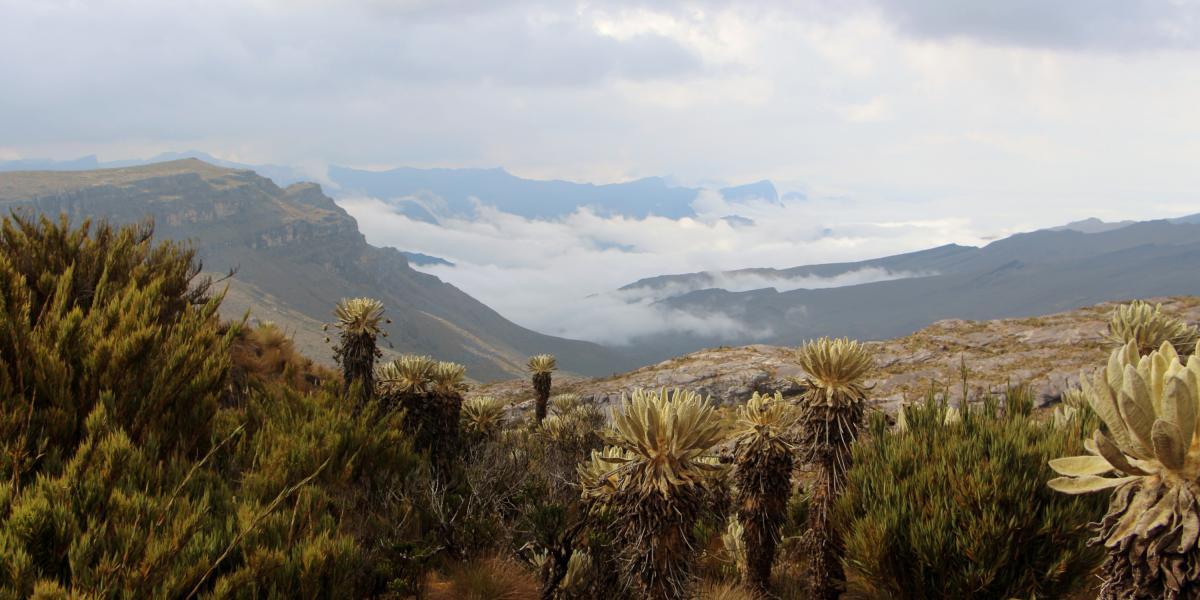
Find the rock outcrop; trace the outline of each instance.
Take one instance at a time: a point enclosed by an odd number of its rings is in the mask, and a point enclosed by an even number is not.
[[[971,398],[1003,390],[1007,385],[1030,384],[1041,406],[1056,402],[1064,390],[1077,383],[1080,371],[1101,366],[1112,346],[1103,336],[1114,302],[1062,313],[1034,318],[982,321],[944,320],[903,338],[868,343],[875,353],[877,369],[870,381],[872,402],[881,409],[893,411],[903,402],[919,400],[932,388],[944,389],[954,401],[962,398],[964,382]],[[792,360],[793,348],[755,345],[706,349],[613,377],[592,379],[557,377],[553,393],[572,392],[602,404],[618,403],[622,394],[634,388],[682,387],[697,390],[722,403],[742,403],[755,392],[793,394],[801,392],[804,373]],[[503,397],[522,408],[531,394],[526,381],[516,380],[482,386],[471,393]],[[1187,296],[1153,300],[1165,304],[1163,310],[1190,322],[1200,321],[1200,297]]]

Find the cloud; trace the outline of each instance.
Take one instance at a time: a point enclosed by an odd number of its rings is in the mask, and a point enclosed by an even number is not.
[[[1200,153],[1200,89],[1196,1],[1097,0],[972,2],[921,0],[684,1],[426,0],[91,0],[0,0],[0,53],[19,59],[0,61],[0,153],[9,158],[72,158],[93,153],[107,161],[196,148],[239,163],[298,165],[503,167],[522,176],[605,182],[666,175],[685,185],[772,180],[782,189],[827,198],[858,198],[861,223],[884,221],[860,207],[871,205],[899,223],[914,202],[943,209],[923,217],[992,222],[999,228],[1050,226],[1094,215],[1109,220],[1174,216],[1179,206],[1195,205],[1200,176],[1192,158]]]
[[[356,219],[369,242],[446,258],[455,265],[420,268],[455,285],[520,324],[546,333],[610,344],[629,344],[644,336],[684,333],[719,339],[733,337],[763,339],[772,332],[749,327],[734,314],[687,312],[659,304],[663,298],[705,287],[721,287],[735,291],[773,287],[782,290],[850,285],[923,274],[862,269],[827,278],[748,273],[713,274],[710,285],[681,285],[655,291],[618,289],[641,278],[700,270],[717,271],[750,267],[784,267],[876,257],[951,242],[977,242],[971,224],[951,219],[901,220],[907,211],[890,214],[848,201],[811,199],[783,204],[753,199],[730,201],[708,190],[694,204],[698,217],[684,218],[601,216],[584,207],[558,220],[527,219],[481,204],[474,217],[452,216],[430,222],[411,219],[380,199],[353,197],[337,200]],[[753,223],[733,225],[724,217],[733,214],[745,216]]]
[[[719,272],[705,271],[685,280],[669,280],[665,282],[649,282],[625,287],[620,293],[631,301],[651,300],[658,301],[705,289],[719,289],[732,292],[743,292],[770,288],[780,292],[802,289],[820,289],[858,285],[876,282],[937,275],[937,272],[909,271],[892,271],[877,267],[862,267],[831,276],[801,275],[790,275],[786,273],[763,271],[731,271]]]
[[[891,22],[906,33],[925,38],[970,38],[990,43],[1049,48],[1100,49],[1110,51],[1124,51],[1168,48],[1195,47],[1200,43],[1200,4],[1192,0],[1167,1],[1157,0],[1005,0],[996,2],[985,0],[873,0]]]

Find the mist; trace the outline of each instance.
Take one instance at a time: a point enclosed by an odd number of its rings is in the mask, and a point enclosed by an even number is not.
[[[766,273],[719,273],[728,270],[752,268],[785,268],[817,263],[862,260],[950,243],[982,244],[992,231],[980,231],[967,219],[914,218],[921,214],[936,214],[939,206],[899,207],[893,214],[843,199],[802,199],[779,203],[750,199],[733,202],[707,190],[692,204],[697,216],[685,218],[602,216],[585,206],[560,219],[530,219],[507,213],[480,201],[472,216],[439,215],[435,223],[408,218],[382,198],[344,197],[337,202],[356,218],[369,243],[438,256],[455,264],[419,267],[468,293],[520,325],[550,334],[611,345],[627,345],[647,336],[681,333],[719,340],[728,338],[765,339],[772,331],[749,327],[734,314],[689,312],[666,306],[662,300],[708,287],[740,292],[771,287],[779,291],[835,287],[930,275],[934,273],[893,272],[877,268],[859,269],[832,277],[796,276]],[[642,287],[619,289],[638,280],[667,274],[708,272],[696,281],[653,289]]]

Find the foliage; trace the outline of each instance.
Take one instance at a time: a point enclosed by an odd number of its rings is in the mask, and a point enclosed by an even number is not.
[[[404,355],[379,367],[375,372],[377,394],[385,408],[402,409],[404,430],[410,435],[415,449],[427,453],[439,476],[447,475],[461,453],[461,438],[462,392],[466,390],[464,366],[456,363],[436,361],[426,356]]]
[[[534,374],[549,373],[557,369],[557,364],[556,359],[553,355],[547,354],[539,354],[529,358],[527,365],[530,372]]]
[[[1053,489],[1073,495],[1112,489],[1109,510],[1100,524],[1099,542],[1110,552],[1104,568],[1106,598],[1189,598],[1200,585],[1200,470],[1200,436],[1196,436],[1197,414],[1200,410],[1200,358],[1193,354],[1185,365],[1170,341],[1163,341],[1159,349],[1142,357],[1137,341],[1132,340],[1111,353],[1107,366],[1082,379],[1084,397],[1106,427],[1097,430],[1087,445],[1088,455],[1052,459],[1048,465],[1063,476],[1049,482]]]
[[[739,579],[745,580],[747,568],[747,556],[745,530],[738,518],[730,518],[727,522],[726,530],[721,533],[721,542],[724,558],[733,568]]]
[[[403,520],[385,500],[384,491],[402,482],[417,465],[390,416],[369,403],[356,415],[336,391],[313,381],[302,391],[291,387],[292,358],[275,335],[218,322],[219,295],[212,296],[190,249],[169,243],[152,244],[151,227],[70,226],[66,221],[30,220],[15,215],[0,226],[0,463],[0,597],[25,597],[34,594],[80,597],[301,596],[368,595],[382,591],[391,577],[384,543]],[[242,366],[241,385],[232,386],[234,361]],[[257,361],[275,351],[279,360]]]
[[[734,446],[736,494],[735,504],[744,542],[746,584],[763,595],[769,591],[771,571],[782,527],[786,519],[787,504],[791,491],[791,478],[796,452],[793,442],[799,415],[795,406],[784,401],[778,392],[772,397],[756,393],[742,406],[737,409],[731,440]]]
[[[489,396],[477,396],[464,400],[462,407],[462,427],[465,433],[475,438],[491,438],[499,434],[506,424],[506,404],[503,400]]]
[[[863,344],[846,339],[819,338],[797,349],[796,360],[808,375],[804,382],[807,388],[800,400],[800,444],[804,461],[812,465],[815,477],[811,483],[808,538],[810,561],[808,569],[810,594],[821,600],[836,600],[844,586],[840,532],[834,526],[831,519],[832,508],[841,492],[851,460],[850,449],[857,437],[862,422],[867,390],[863,381],[873,367],[873,358]]]
[[[1162,312],[1161,305],[1155,305],[1139,300],[1128,304],[1117,306],[1113,311],[1109,320],[1107,336],[1110,341],[1121,347],[1133,341],[1140,355],[1145,355],[1157,349],[1164,343],[1170,343],[1180,355],[1191,354],[1200,340],[1200,329]]]
[[[531,487],[525,503],[525,518],[532,544],[547,557],[540,563],[544,598],[552,594],[561,598],[613,597],[620,589],[606,581],[613,573],[609,561],[611,554],[602,536],[588,529],[597,523],[591,516],[582,496],[577,471],[580,464],[602,445],[601,432],[607,421],[599,409],[591,404],[576,400],[556,406],[556,413],[530,431],[531,452],[536,466],[531,471]],[[586,557],[587,565],[581,563]]]
[[[490,557],[478,561],[461,564],[452,569],[448,580],[443,584],[431,586],[428,596],[429,600],[527,600],[538,597],[538,586],[531,573],[524,567],[515,561],[499,557]]]
[[[701,590],[698,596],[698,600],[757,600],[761,597],[756,593],[735,584],[725,583],[716,583],[704,586]]]
[[[532,375],[532,384],[534,388],[536,397],[535,402],[535,421],[540,424],[547,416],[548,404],[552,387],[552,371],[557,369],[556,359],[550,354],[540,354],[528,358],[528,368]]]
[[[235,337],[230,348],[231,363],[231,384],[235,396],[243,394],[248,386],[257,381],[270,380],[286,384],[293,389],[305,392],[312,392],[320,388],[323,382],[334,380],[335,376],[333,372],[302,355],[298,352],[292,339],[274,323],[264,322],[254,327],[235,327]]]
[[[384,307],[380,301],[370,298],[347,298],[339,301],[334,310],[335,326],[340,331],[339,340],[334,349],[334,358],[342,367],[344,389],[348,389],[357,381],[360,385],[360,402],[365,402],[374,390],[375,384],[373,379],[375,360],[383,354],[377,347],[377,338],[381,335],[387,336],[381,329]]]
[[[691,572],[695,557],[694,525],[710,508],[718,473],[721,469],[712,453],[725,436],[725,426],[710,404],[693,392],[681,390],[639,391],[623,401],[622,411],[614,416],[613,441],[618,450],[595,455],[593,460],[613,465],[609,473],[596,474],[588,470],[584,493],[603,504],[613,515],[613,535],[623,554],[622,560],[626,579],[631,586],[638,586],[644,598],[659,599],[685,597],[693,584]]]
[[[1082,530],[1102,513],[1098,502],[1053,494],[1043,483],[1051,476],[1045,460],[1078,450],[1080,434],[1090,423],[1080,418],[1060,428],[1025,416],[1028,392],[1015,387],[1007,392],[1006,411],[991,397],[980,407],[960,410],[960,421],[946,425],[948,406],[943,396],[931,392],[923,403],[906,407],[907,430],[890,430],[883,414],[872,415],[867,436],[855,447],[846,489],[836,508],[837,525],[845,532],[846,564],[869,596],[892,598],[994,598],[1063,597],[1087,583],[1100,555],[1087,547]]]

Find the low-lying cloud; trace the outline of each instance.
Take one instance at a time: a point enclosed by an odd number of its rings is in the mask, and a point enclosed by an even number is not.
[[[734,292],[742,292],[770,288],[780,292],[802,289],[819,289],[841,287],[893,280],[936,275],[936,272],[913,271],[893,271],[879,267],[862,267],[828,276],[822,276],[810,274],[798,275],[777,272],[749,271],[706,271],[688,277],[661,281],[652,281],[626,287],[622,292],[636,299],[650,298],[656,300],[667,299],[703,289],[719,289]]]
[[[448,216],[429,222],[412,219],[378,198],[346,197],[337,201],[356,218],[369,243],[442,257],[454,263],[420,268],[464,290],[519,324],[545,333],[615,345],[630,344],[645,336],[684,333],[714,339],[764,339],[772,332],[750,327],[731,314],[686,312],[663,305],[664,298],[711,286],[738,292],[771,287],[780,291],[859,284],[927,274],[866,268],[825,277],[764,273],[719,273],[728,270],[752,268],[785,268],[818,263],[861,260],[950,243],[979,243],[983,238],[966,219],[916,218],[914,214],[946,214],[941,206],[900,205],[885,209],[841,199],[806,199],[779,204],[752,199],[732,202],[713,192],[703,192],[694,204],[696,218],[600,216],[585,206],[558,220],[526,219],[481,203],[474,217]],[[619,290],[644,277],[704,271],[714,285],[682,284],[648,293],[645,289]],[[726,219],[733,214],[745,219]]]

